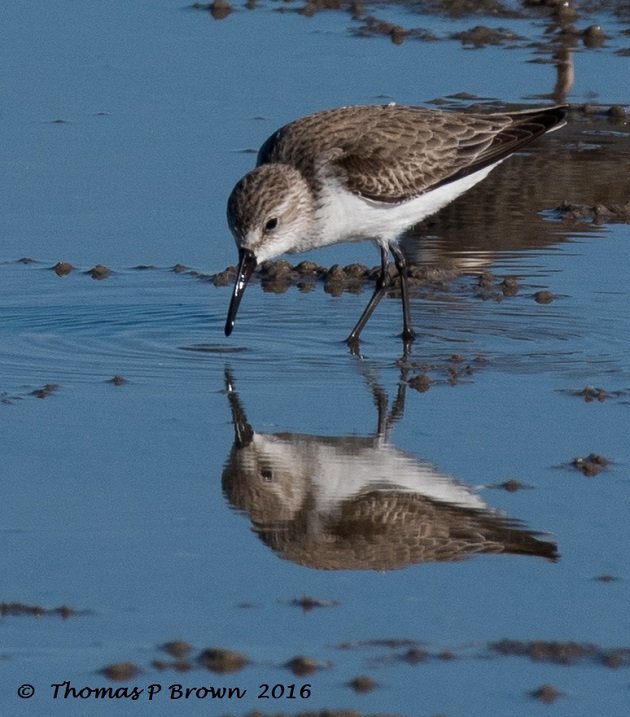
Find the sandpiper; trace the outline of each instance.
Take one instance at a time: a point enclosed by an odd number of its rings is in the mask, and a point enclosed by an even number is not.
[[[402,232],[434,213],[486,177],[503,160],[539,136],[565,125],[566,105],[493,113],[451,112],[392,104],[382,106],[350,106],[323,111],[295,120],[274,132],[259,149],[256,168],[244,176],[234,187],[227,204],[227,220],[239,251],[239,265],[225,326],[226,337],[231,334],[242,295],[257,264],[285,253],[297,253],[345,241],[372,240],[380,250],[381,268],[373,294],[346,342],[356,346],[361,332],[376,307],[391,285],[388,254],[392,255],[399,276],[403,318],[402,340],[409,343],[415,337],[410,318],[405,258],[397,243]]]

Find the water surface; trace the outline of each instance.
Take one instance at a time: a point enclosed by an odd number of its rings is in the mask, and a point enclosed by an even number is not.
[[[342,341],[366,303],[369,289],[333,296],[318,281],[312,290],[263,291],[257,280],[248,289],[230,340],[222,332],[230,290],[208,280],[236,258],[223,215],[231,184],[253,164],[252,150],[283,121],[316,109],[355,102],[424,102],[462,92],[517,103],[553,94],[562,66],[544,33],[550,19],[433,15],[403,6],[374,6],[369,12],[406,28],[427,27],[440,39],[433,42],[357,37],[348,12],[319,12],[311,19],[271,2],[215,21],[209,13],[164,2],[136,2],[124,10],[97,2],[31,3],[6,9],[5,93],[0,262],[0,410],[2,453],[3,601],[50,610],[68,605],[71,614],[3,615],[0,703],[7,714],[171,714],[235,714],[347,708],[405,715],[531,714],[547,708],[528,694],[546,682],[560,692],[554,714],[623,714],[627,701],[627,653],[609,651],[628,647],[628,441],[630,316],[627,275],[628,224],[619,218],[572,220],[556,209],[562,204],[622,206],[630,198],[628,126],[604,115],[611,104],[628,102],[625,16],[609,9],[574,19],[577,30],[599,22],[610,36],[601,47],[588,49],[577,34],[571,54],[575,79],[564,95],[574,105],[596,98],[600,110],[593,115],[574,108],[569,126],[505,163],[485,182],[404,239],[405,252],[436,272],[413,290],[412,317],[419,336],[409,356],[399,343],[400,309],[396,296],[383,301],[365,330],[361,357],[351,355]],[[54,700],[50,685],[68,680],[77,687],[163,685],[155,701]],[[479,25],[510,27],[525,40],[473,50],[446,35]],[[168,700],[170,684],[233,686],[248,690],[243,700]],[[197,664],[199,652],[209,646],[237,650],[250,662],[239,672],[219,674]],[[372,246],[331,247],[310,257],[322,264],[377,263]],[[311,684],[308,698],[257,698],[262,684]],[[190,642],[189,669],[180,673],[160,646],[173,639]],[[543,644],[537,660],[492,649],[502,639]],[[100,673],[105,666],[122,661],[135,664],[140,673],[117,683]],[[296,676],[284,665],[303,654],[320,666],[312,675]],[[347,683],[363,673],[379,685],[369,694],[356,694]],[[609,463],[592,477],[584,460],[593,452]],[[582,645],[568,665],[554,642]],[[24,682],[35,686],[35,697],[21,701],[15,693]],[[96,281],[87,272],[100,262],[113,272]],[[75,266],[65,277],[50,269],[61,259]],[[306,596],[323,606],[306,609],[292,603]],[[517,277],[516,293],[503,290],[509,276]]]

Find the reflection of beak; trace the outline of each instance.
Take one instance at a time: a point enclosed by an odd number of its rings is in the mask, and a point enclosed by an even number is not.
[[[225,327],[225,335],[229,336],[233,329],[239,305],[249,279],[257,264],[256,258],[253,252],[241,248],[239,251],[239,262],[238,271],[228,311]]]
[[[224,372],[226,391],[230,405],[235,434],[235,448],[239,449],[245,448],[252,442],[254,433],[248,421],[244,410],[234,387],[234,381],[231,370],[226,365]]]

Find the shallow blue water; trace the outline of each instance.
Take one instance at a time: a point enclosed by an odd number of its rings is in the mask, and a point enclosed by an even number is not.
[[[318,570],[295,563],[259,540],[251,511],[236,510],[221,482],[234,442],[226,369],[252,429],[261,436],[301,434],[323,445],[373,437],[378,423],[373,383],[393,402],[401,381],[398,301],[384,300],[366,329],[362,360],[349,354],[342,341],[367,299],[366,292],[332,297],[321,289],[273,294],[249,287],[232,338],[222,333],[230,290],[169,270],[177,261],[211,273],[235,260],[224,220],[225,195],[254,159],[247,152],[280,123],[314,109],[353,102],[420,101],[461,91],[513,101],[550,91],[555,78],[551,65],[531,64],[528,48],[465,50],[456,42],[390,44],[389,40],[348,37],[348,23],[333,12],[310,18],[273,12],[273,4],[250,13],[241,8],[221,23],[171,2],[111,4],[35,2],[6,9],[4,130],[0,268],[0,407],[3,499],[1,509],[3,600],[79,610],[71,618],[5,616],[0,623],[1,706],[9,714],[171,714],[217,714],[347,707],[373,712],[530,715],[545,709],[526,695],[546,681],[565,694],[551,708],[560,715],[625,713],[628,667],[613,670],[588,661],[569,666],[492,656],[487,643],[503,639],[577,641],[609,648],[628,645],[628,421],[630,378],[627,225],[568,227],[543,214],[539,225],[553,239],[536,247],[469,250],[467,259],[520,280],[517,296],[483,301],[466,275],[413,299],[412,316],[419,333],[406,378],[426,371],[434,383],[425,394],[407,386],[404,409],[386,439],[391,450],[452,484],[558,546],[558,562],[527,556],[484,555],[453,563],[426,563],[391,571]],[[97,670],[127,659],[143,669],[129,684],[165,686],[160,699],[119,703],[52,699],[50,684],[70,679],[74,685],[112,685]],[[158,671],[150,662],[165,658],[157,646],[172,639],[242,651],[252,663],[240,673],[220,676],[195,666],[190,672]],[[576,82],[569,99],[580,102],[594,88],[603,103],[629,100],[614,74],[628,62],[609,49],[576,53]],[[247,698],[227,704],[165,699],[169,683],[247,687]],[[366,644],[339,650],[339,643],[389,638],[416,640],[432,654],[451,650],[457,659],[408,664],[398,658],[405,649]],[[302,702],[257,700],[258,684],[312,684],[312,695]],[[371,246],[334,247],[312,256],[321,263],[376,262]],[[477,23],[420,17],[388,7],[388,19],[445,31]],[[594,451],[612,461],[600,475],[589,479],[567,464]],[[282,665],[299,653],[332,665],[298,679]],[[345,683],[365,672],[381,685],[369,695],[355,695]],[[289,602],[306,594],[340,604],[304,612]],[[474,369],[454,386],[447,381],[453,353]],[[612,397],[588,403],[571,394],[587,385],[603,387]],[[101,282],[82,273],[100,261],[115,271]],[[48,268],[62,258],[78,268],[62,279]],[[36,686],[35,698],[19,701],[15,692],[22,682]],[[574,177],[544,204],[552,209],[576,182]],[[553,304],[537,304],[532,295],[541,288],[554,292]],[[515,479],[527,488],[512,494],[492,486]],[[31,394],[48,383],[57,387],[43,400]],[[124,375],[125,385],[111,385],[113,375]]]

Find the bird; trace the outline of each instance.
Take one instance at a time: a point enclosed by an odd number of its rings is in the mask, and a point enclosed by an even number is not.
[[[237,182],[227,200],[227,222],[238,249],[238,265],[225,325],[225,336],[231,335],[242,296],[256,265],[286,253],[298,253],[342,242],[371,240],[380,251],[380,269],[371,298],[345,342],[351,347],[357,347],[361,333],[382,297],[391,289],[390,254],[400,279],[403,329],[401,337],[408,346],[415,338],[410,316],[406,260],[397,242],[404,231],[433,214],[486,177],[498,164],[533,140],[566,124],[567,105],[557,105],[496,112],[449,111],[391,103],[384,105],[355,105],[320,111],[294,120],[274,132],[260,147],[255,167]]]

